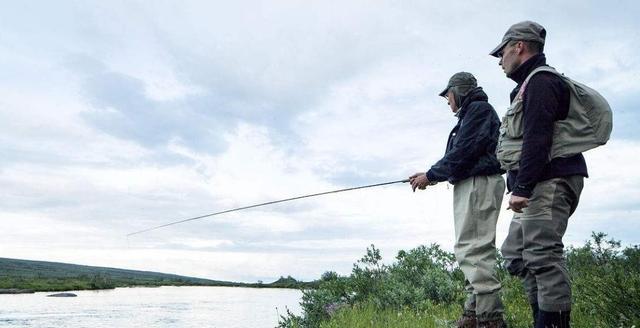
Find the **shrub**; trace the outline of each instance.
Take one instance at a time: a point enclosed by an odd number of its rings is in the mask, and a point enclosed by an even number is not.
[[[607,235],[603,233],[592,233],[592,240],[587,242],[583,247],[569,249],[567,253],[567,263],[572,280],[573,286],[574,311],[578,317],[587,317],[593,327],[640,327],[640,250],[637,245],[621,250],[621,242],[612,239],[606,240]]]
[[[373,245],[366,249],[366,254],[354,264],[351,275],[343,278],[334,272],[327,272],[322,275],[317,289],[304,290],[301,305],[303,313],[300,317],[289,313],[281,318],[279,327],[319,327],[321,322],[327,321],[337,309],[358,304],[369,304],[379,309],[399,309],[410,307],[416,310],[429,308],[434,304],[443,304],[448,305],[462,301],[462,286],[464,279],[462,274],[456,265],[453,254],[444,251],[434,244],[428,247],[422,246],[406,252],[401,250],[396,258],[397,262],[390,266],[382,264],[382,257],[379,250]]]

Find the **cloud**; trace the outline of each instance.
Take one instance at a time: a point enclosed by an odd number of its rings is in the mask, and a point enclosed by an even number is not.
[[[638,45],[635,2],[620,2],[616,8],[598,3],[566,2],[551,9],[535,4],[506,2],[465,4],[417,2],[326,2],[230,3],[189,1],[178,4],[108,3],[87,5],[41,4],[38,11],[23,3],[5,4],[0,12],[0,134],[0,216],[14,228],[0,244],[0,256],[60,261],[171,272],[228,280],[269,281],[285,273],[312,280],[328,269],[346,273],[371,243],[378,245],[389,260],[397,250],[435,242],[452,249],[452,188],[442,184],[414,194],[403,184],[311,198],[193,221],[125,239],[126,233],[185,218],[300,195],[401,179],[432,164],[443,154],[447,134],[456,121],[438,93],[453,72],[473,71],[500,115],[505,112],[512,83],[488,54],[510,24],[528,18],[542,22],[549,31],[546,51],[551,65],[604,93],[614,109],[614,137],[608,145],[586,154],[591,177],[587,179],[580,206],[569,225],[565,244],[581,243],[594,230],[604,230],[628,243],[637,243],[636,158],[638,136],[632,122],[638,119],[635,109],[639,62],[633,54]],[[504,239],[511,213],[503,210],[498,225],[498,245]]]

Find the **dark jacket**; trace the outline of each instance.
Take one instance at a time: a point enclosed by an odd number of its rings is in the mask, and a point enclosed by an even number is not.
[[[495,154],[500,124],[500,120],[492,106],[487,102],[488,98],[482,88],[478,87],[473,90],[466,96],[462,98],[462,105],[457,113],[458,122],[451,132],[449,136],[444,157],[431,167],[426,174],[428,179],[433,182],[447,181],[454,183],[472,176],[500,174],[505,173],[501,169]]]
[[[556,158],[548,162],[548,155],[551,148],[555,121],[565,119],[568,113],[569,108],[570,90],[564,81],[553,73],[541,72],[536,74],[528,81],[523,97],[523,140],[522,153],[519,165],[519,171],[509,171],[507,177],[507,187],[514,195],[529,198],[535,186],[538,182],[553,178],[575,175],[588,176],[586,164],[583,155],[579,154],[566,158]],[[511,102],[515,98],[522,84],[531,71],[546,64],[545,54],[538,54],[528,60],[508,76],[518,84],[510,95]]]

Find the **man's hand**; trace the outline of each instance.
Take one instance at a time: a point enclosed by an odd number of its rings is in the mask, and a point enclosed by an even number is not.
[[[511,196],[509,201],[509,205],[507,209],[508,210],[510,209],[517,213],[522,213],[522,209],[528,207],[529,198],[528,200],[528,198],[512,195]]]
[[[416,189],[424,190],[430,183],[426,175],[426,173],[422,172],[418,172],[409,177],[411,185],[414,193]]]

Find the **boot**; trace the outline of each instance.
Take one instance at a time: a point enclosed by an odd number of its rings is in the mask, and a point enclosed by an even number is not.
[[[570,328],[570,311],[548,312],[539,309],[538,315],[536,320],[536,324],[535,328]]]
[[[479,321],[477,327],[480,328],[507,328],[507,325],[505,321],[501,318],[500,319],[496,319],[485,321]]]
[[[456,322],[456,327],[459,328],[476,328],[477,326],[477,320],[476,313],[473,311],[465,310],[462,315]]]
[[[537,303],[533,303],[529,304],[531,305],[533,319],[534,325],[532,326],[537,327],[537,320],[539,309],[538,303],[536,302]]]

